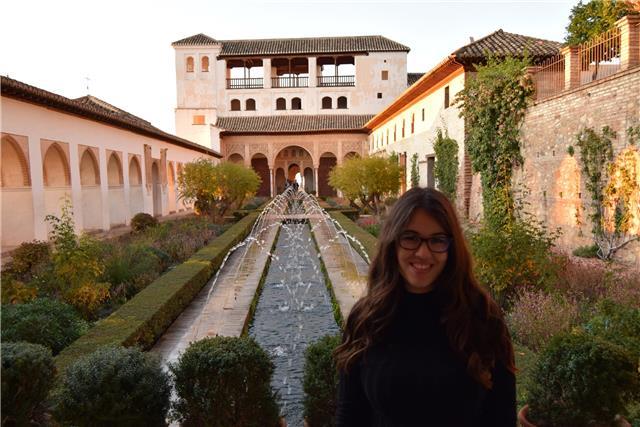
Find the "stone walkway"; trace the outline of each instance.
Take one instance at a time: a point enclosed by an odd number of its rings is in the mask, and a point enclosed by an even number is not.
[[[274,226],[263,232],[260,245],[253,244],[246,250],[242,247],[235,251],[228,259],[215,283],[215,275],[174,322],[151,350],[160,355],[164,363],[176,360],[191,342],[216,335],[225,336],[240,336],[248,317],[251,304],[268,259],[268,252],[272,246],[279,226]]]

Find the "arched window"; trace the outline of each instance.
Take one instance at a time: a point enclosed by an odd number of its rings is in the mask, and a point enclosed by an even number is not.
[[[401,132],[401,137],[404,138],[405,136],[405,124],[406,120],[404,119],[403,118]]]
[[[189,72],[194,72],[194,59],[192,56],[188,56],[186,59],[186,71]]]
[[[120,161],[118,157],[115,153],[112,153],[109,158],[107,165],[108,184],[110,187],[117,186],[121,186],[123,183],[122,173],[122,169]]]
[[[291,100],[291,109],[294,110],[301,110],[302,108],[301,98],[296,97]]]
[[[44,185],[50,187],[70,186],[70,175],[65,153],[57,144],[52,144],[48,149],[44,157],[43,163],[44,177]]]
[[[129,167],[129,182],[130,186],[140,186],[142,183],[142,177],[140,165],[136,157],[132,157]]]
[[[98,163],[90,149],[86,149],[83,154],[80,161],[80,180],[82,186],[94,186],[100,184],[100,180],[98,168]]]
[[[278,98],[276,101],[276,110],[286,110],[286,100],[283,98]]]
[[[415,130],[415,113],[413,113],[411,119],[411,134],[413,134]]]
[[[17,143],[10,137],[3,137],[0,150],[1,156],[0,168],[1,182],[2,187],[14,187],[29,186],[30,184],[28,167],[25,156]]]
[[[322,109],[332,109],[332,98],[327,96],[322,98]]]
[[[201,71],[204,72],[209,72],[209,57],[207,56],[203,56],[201,59]]]
[[[248,100],[247,98],[245,105],[245,109],[248,111],[255,111],[256,109],[256,103],[255,99],[249,98]]]
[[[232,99],[231,101],[230,108],[231,106],[231,111],[240,111],[241,109],[241,105],[240,100],[236,99]]]
[[[342,96],[338,98],[337,103],[337,108],[340,109],[346,109],[347,107],[347,98],[344,96]]]

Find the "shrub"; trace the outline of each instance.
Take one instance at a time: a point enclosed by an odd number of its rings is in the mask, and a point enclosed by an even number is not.
[[[13,252],[10,267],[11,272],[15,274],[23,280],[27,281],[40,272],[51,260],[51,252],[48,242],[35,240],[31,242],[25,242],[18,246]]]
[[[162,267],[160,258],[148,247],[132,243],[127,245],[120,245],[116,244],[112,246],[109,256],[106,260],[103,281],[110,283],[112,287],[112,291],[118,289],[123,294],[125,298],[129,298],[145,287],[161,273]]]
[[[613,272],[613,279],[608,283],[604,293],[604,297],[618,304],[633,308],[640,309],[640,273],[637,269],[621,272]]]
[[[509,305],[510,299],[514,297],[518,289],[539,288],[547,288],[556,282],[558,266],[556,259],[551,250],[557,237],[557,233],[549,233],[545,227],[539,223],[530,219],[518,219],[502,227],[496,228],[485,224],[476,232],[472,232],[469,240],[475,263],[476,273],[480,282],[489,288],[498,302],[504,307]]]
[[[50,350],[40,345],[21,342],[15,343],[2,342],[1,347],[2,370],[1,391],[2,426],[9,425],[28,426],[33,418],[37,418],[42,412],[44,402],[54,382],[55,370]]]
[[[37,297],[38,291],[37,287],[29,283],[26,284],[23,282],[14,278],[10,273],[3,272],[1,282],[0,280],[1,290],[1,298],[2,304],[22,304],[30,301]]]
[[[2,341],[23,341],[48,347],[55,355],[85,332],[88,325],[71,306],[62,302],[45,298],[39,298],[25,304],[15,305],[6,305],[2,307],[1,317],[2,321],[2,329],[1,333]]]
[[[150,214],[141,212],[136,214],[131,220],[131,228],[132,232],[137,233],[143,232],[149,228],[155,227],[158,223],[158,220]]]
[[[335,420],[336,402],[338,390],[338,373],[332,351],[341,343],[341,336],[335,336],[326,336],[308,347],[305,354],[305,360],[303,386],[304,392],[304,415],[311,426],[335,426]]]
[[[580,246],[573,250],[572,253],[575,256],[585,258],[598,258],[598,252],[599,246],[595,245],[588,245]]]
[[[522,290],[519,294],[507,316],[507,322],[514,337],[518,342],[537,352],[544,348],[552,337],[563,332],[568,332],[578,319],[578,308],[576,302],[559,295],[551,295],[539,290]]]
[[[583,325],[583,328],[587,334],[596,336],[618,345],[630,351],[636,359],[640,359],[640,308],[627,307],[623,305],[617,304],[609,300],[604,300],[597,304],[595,316]]]
[[[559,265],[558,274],[558,279],[554,287],[564,293],[574,295],[581,300],[592,302],[599,300],[605,294],[607,286],[613,279],[613,274],[605,263],[600,260],[566,256],[561,256],[557,258]]]
[[[593,422],[607,425],[613,422],[615,414],[623,414],[625,410],[625,403],[631,400],[638,392],[640,385],[637,369],[637,362],[622,348],[614,344],[586,334],[557,335],[540,355],[530,378],[532,382],[528,385],[530,404],[529,418],[540,426],[584,426]]]
[[[55,418],[65,425],[88,426],[139,426],[163,426],[169,406],[169,400],[171,388],[167,375],[160,365],[159,360],[134,348],[112,347],[104,347],[79,360],[67,368],[62,378],[60,387],[55,396]]]
[[[218,337],[202,339],[190,345],[177,362],[170,367],[175,379],[175,387],[178,398],[175,404],[173,417],[185,425],[201,425],[225,427],[234,425],[251,426],[276,426],[278,422],[278,409],[275,396],[270,387],[273,365],[267,353],[251,338]]]

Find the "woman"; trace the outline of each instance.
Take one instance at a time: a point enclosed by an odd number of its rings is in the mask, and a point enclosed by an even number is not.
[[[340,378],[337,420],[338,427],[371,426],[516,426],[514,359],[513,348],[500,309],[473,276],[471,258],[453,207],[443,194],[433,189],[412,188],[397,201],[384,224],[379,241],[378,251],[370,267],[367,294],[356,303],[347,320],[342,343],[335,352]]]

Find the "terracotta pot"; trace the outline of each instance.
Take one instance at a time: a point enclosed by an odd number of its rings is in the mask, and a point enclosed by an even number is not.
[[[536,425],[528,421],[527,418],[529,408],[528,404],[523,407],[522,407],[518,413],[518,421],[520,426],[523,427],[536,427]]]
[[[525,405],[518,413],[518,421],[521,427],[536,427],[536,425],[530,422],[527,418],[528,413],[529,409],[529,405]],[[616,415],[615,420],[615,427],[632,427],[630,423],[623,417],[619,415]]]

